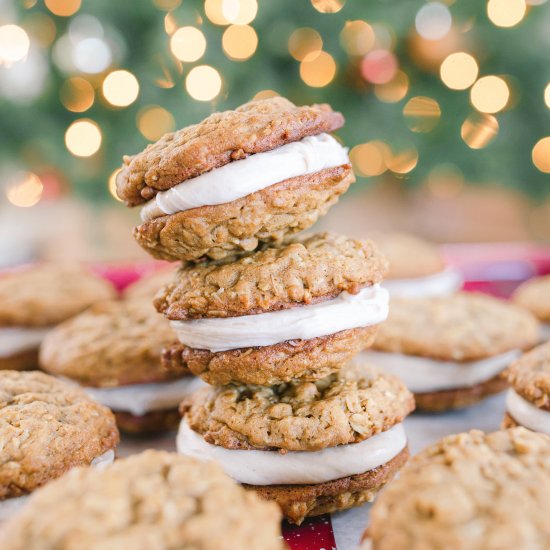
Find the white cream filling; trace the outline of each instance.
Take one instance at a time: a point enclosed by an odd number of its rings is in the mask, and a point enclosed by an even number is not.
[[[382,368],[385,372],[400,377],[412,393],[423,393],[450,389],[471,387],[491,379],[506,368],[510,363],[521,355],[521,351],[513,350],[506,353],[481,360],[461,363],[457,362],[436,360],[424,357],[385,352],[369,351],[362,353],[363,357],[375,366]]]
[[[330,335],[344,330],[374,325],[386,320],[388,313],[389,296],[387,291],[378,285],[363,288],[356,296],[343,291],[337,298],[314,304],[294,307],[289,309],[259,314],[227,318],[211,318],[183,321],[172,321],[171,324],[180,342],[194,349],[204,349],[216,352],[240,348],[272,345],[290,340],[307,339]]]
[[[30,494],[18,497],[10,498],[0,501],[0,522],[7,520],[23,508],[31,496]],[[115,451],[111,449],[92,460],[90,466],[102,470],[104,469],[109,465],[113,463],[115,458]]]
[[[306,137],[299,141],[286,144],[274,150],[254,154],[244,159],[234,161],[196,177],[185,181],[166,191],[160,192],[144,206],[141,212],[142,221],[146,221],[165,214],[171,214],[203,206],[228,203],[290,178],[316,172],[325,169],[349,163],[347,149],[341,145],[329,134],[324,133],[316,136]]]
[[[506,404],[507,410],[514,420],[519,424],[529,429],[550,435],[550,412],[539,408],[525,399],[512,389],[509,389],[506,398]]]
[[[403,424],[397,424],[390,429],[357,443],[327,448],[320,451],[293,451],[283,454],[276,451],[242,450],[233,450],[207,443],[202,436],[191,429],[184,417],[181,423],[176,442],[178,453],[202,460],[215,460],[228,475],[238,482],[255,485],[296,484],[307,484],[320,483],[366,472],[386,463],[396,456],[405,448],[407,441]]]
[[[391,297],[402,297],[406,298],[419,297],[433,297],[449,295],[459,290],[463,285],[463,278],[460,272],[454,267],[448,267],[441,272],[430,276],[404,279],[385,280],[383,286],[389,290]]]
[[[191,377],[185,377],[175,381],[149,384],[139,384],[110,388],[83,387],[83,388],[92,399],[116,411],[127,412],[137,416],[141,416],[149,412],[173,409],[178,407],[183,398],[205,385],[199,378]]]
[[[33,349],[38,347],[46,335],[52,329],[49,327],[43,328],[10,327],[0,328],[0,357],[9,357],[18,353]]]

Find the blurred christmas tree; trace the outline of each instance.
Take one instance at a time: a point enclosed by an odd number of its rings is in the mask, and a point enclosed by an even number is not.
[[[23,0],[19,5],[11,0],[0,0],[0,157],[5,193],[11,202],[23,205],[62,191],[63,185],[79,194],[98,200],[108,200],[108,186],[123,154],[136,152],[165,132],[196,121],[215,110],[231,108],[251,98],[281,93],[297,103],[328,102],[345,114],[348,122],[340,134],[350,146],[357,174],[367,178],[399,179],[403,185],[429,185],[445,194],[465,182],[500,182],[539,197],[550,192],[548,174],[550,170],[550,4],[542,0],[467,0],[425,3],[414,0],[259,0],[125,0]]]

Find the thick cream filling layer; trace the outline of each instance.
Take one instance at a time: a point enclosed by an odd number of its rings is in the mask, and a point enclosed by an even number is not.
[[[513,350],[509,352],[482,360],[461,363],[459,362],[443,361],[417,356],[383,352],[369,351],[363,353],[363,357],[375,366],[382,368],[385,372],[400,377],[412,393],[423,393],[451,389],[471,387],[489,380],[504,370],[510,363],[521,355],[520,350]]]
[[[541,432],[550,435],[550,412],[539,408],[525,399],[512,389],[509,389],[506,397],[506,404],[507,410],[514,420],[519,424],[534,431]]]
[[[386,280],[383,284],[388,290],[392,297],[414,298],[415,297],[430,297],[445,296],[453,293],[459,290],[463,285],[463,278],[460,272],[456,268],[448,267],[441,272],[430,276],[405,279]]]
[[[241,483],[256,485],[299,484],[309,484],[320,483],[366,472],[386,463],[396,456],[405,448],[407,441],[403,424],[397,424],[390,429],[357,443],[328,448],[315,452],[293,451],[282,454],[278,451],[232,450],[207,443],[202,436],[191,429],[184,417],[181,423],[177,438],[177,449],[180,454],[194,457],[200,460],[213,460],[219,463],[224,471],[231,477]]]
[[[141,416],[149,412],[168,410],[177,408],[182,399],[205,385],[199,378],[191,377],[186,377],[170,382],[131,385],[112,388],[103,388],[87,387],[83,388],[92,399],[116,411],[127,412],[137,416]]]
[[[194,349],[205,349],[216,352],[247,347],[268,346],[290,340],[309,339],[330,335],[344,330],[374,325],[386,320],[388,313],[389,296],[387,291],[378,285],[363,288],[356,296],[343,291],[337,298],[314,304],[294,307],[289,309],[259,314],[227,318],[213,318],[170,322],[180,342]]]
[[[0,328],[0,357],[9,357],[19,353],[37,348],[51,328],[4,327],[6,328]]]
[[[225,165],[183,182],[168,190],[160,192],[141,209],[141,217],[144,222],[166,214],[171,214],[203,206],[228,203],[290,178],[308,174],[349,163],[347,149],[341,145],[329,134],[324,133],[316,136],[306,137],[299,141],[286,144],[274,150],[254,154],[244,159],[233,161]]]

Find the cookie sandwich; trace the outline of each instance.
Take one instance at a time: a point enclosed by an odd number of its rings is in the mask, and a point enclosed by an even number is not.
[[[503,391],[508,386],[501,372],[525,350],[536,344],[538,336],[538,322],[530,313],[521,308],[489,296],[470,293],[457,293],[447,297],[393,299],[388,320],[382,324],[372,349],[365,354],[369,361],[390,373],[401,377],[414,394],[418,409],[437,412],[471,405],[490,395]]]
[[[505,372],[508,381],[511,386],[507,394],[504,427],[510,427],[518,425],[550,435],[550,341],[533,349],[511,364]]]
[[[309,227],[332,206],[353,181],[354,177],[346,149],[329,134],[343,125],[344,117],[326,105],[296,106],[282,96],[247,103],[234,110],[215,113],[199,123],[168,134],[136,155],[124,157],[124,163],[116,182],[118,196],[129,206],[140,206],[142,223],[134,229],[134,236],[139,244],[154,257],[171,261],[180,260],[220,259],[256,249],[260,243],[277,244],[291,234]]]
[[[40,349],[40,366],[49,373],[81,385],[91,397],[114,411],[120,429],[132,433],[154,433],[176,428],[179,422],[178,405],[183,397],[201,385],[201,381],[191,376],[188,370],[182,368],[176,373],[166,371],[161,365],[161,349],[171,343],[175,337],[167,321],[155,311],[149,300],[131,300],[127,301],[110,301],[96,304],[81,314],[63,323],[47,335]]]
[[[2,370],[0,377],[0,521],[7,519],[27,503],[29,494],[76,466],[102,467],[114,461],[116,445],[119,441],[119,435],[112,412],[95,402],[80,389],[38,371],[28,372]]]
[[[95,302],[115,297],[115,290],[108,282],[85,269],[75,265],[44,263],[11,270],[0,274],[0,369],[23,370],[37,369],[38,363],[38,348],[45,335],[57,324],[79,313]]]
[[[244,490],[232,481],[214,464],[201,462],[171,453],[150,450],[119,461],[102,471],[78,468],[36,493],[24,510],[5,524],[4,529],[0,534],[0,545],[3,550],[27,550],[34,547],[49,550],[68,550],[74,548],[93,548],[172,549],[220,550],[226,548],[241,550],[252,548],[267,550],[284,550],[285,546],[280,530],[280,512],[273,504],[262,501],[253,494]]]
[[[209,384],[227,384],[231,382],[268,385],[297,379],[315,380],[336,371],[363,349],[372,344],[378,324],[385,320],[388,313],[388,292],[380,286],[387,264],[371,242],[361,241],[330,233],[320,233],[254,252],[234,261],[211,261],[196,265],[184,265],[178,272],[174,281],[163,289],[155,299],[156,308],[169,319],[179,343],[166,350],[163,359],[170,371],[190,370]]]
[[[338,372],[313,382],[294,381],[268,387],[236,384],[202,389],[182,403],[183,418],[177,438],[177,449],[181,454],[218,462],[228,475],[265,499],[277,502],[288,520],[299,525],[307,517],[347,509],[372,500],[379,489],[392,479],[408,458],[407,441],[402,421],[414,408],[414,398],[399,379],[358,363],[352,363]]]
[[[541,340],[544,341],[550,339],[550,275],[536,277],[528,280],[518,287],[512,296],[512,300],[516,303],[532,312],[541,321]]]
[[[448,436],[412,458],[399,477],[380,495],[370,512],[370,520],[361,550],[413,550],[420,549],[443,550],[497,550],[542,549],[550,546],[550,437],[520,427],[487,434],[477,431]]]

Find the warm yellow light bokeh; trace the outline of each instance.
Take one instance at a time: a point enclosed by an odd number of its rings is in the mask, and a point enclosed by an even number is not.
[[[470,92],[470,96],[471,102],[476,109],[481,112],[494,114],[505,108],[510,97],[510,91],[507,84],[502,78],[492,75],[481,78],[475,82]]]
[[[201,101],[209,101],[215,98],[221,91],[222,81],[219,72],[213,67],[206,65],[202,65],[193,68],[187,75],[185,83],[188,93],[195,99]]]
[[[309,56],[306,56],[306,59],[301,62],[300,67],[300,75],[302,79],[308,86],[315,87],[323,87],[329,84],[334,79],[336,72],[336,64],[332,56],[328,53],[323,51],[310,60]]]
[[[360,20],[346,22],[341,32],[340,37],[341,44],[349,55],[360,56],[364,55],[370,51],[374,46],[376,38],[373,28],[365,21]]]
[[[426,132],[430,131],[435,127],[441,116],[441,110],[437,101],[431,98],[423,96],[417,96],[410,99],[405,105],[403,109],[403,113],[411,130],[415,132]]]
[[[374,140],[369,142],[358,145],[352,148],[350,152],[350,157],[355,171],[360,175],[366,177],[381,175],[387,170],[387,162],[391,156],[391,151],[388,145],[382,141]]]
[[[322,39],[320,35],[316,30],[306,27],[295,29],[290,36],[288,42],[288,49],[293,58],[299,61],[303,61],[306,57],[311,61],[321,53],[323,45]]]
[[[101,132],[97,124],[93,121],[89,119],[81,119],[72,123],[67,130],[65,134],[65,143],[68,150],[74,155],[80,157],[87,157],[91,156],[97,152],[101,146],[102,138]]]
[[[226,25],[230,23],[224,15],[223,5],[224,1],[222,0],[205,0],[204,7],[205,13],[208,19],[213,23],[217,25]]]
[[[418,160],[418,153],[415,148],[411,148],[390,156],[387,160],[386,163],[388,169],[397,174],[406,174],[412,171],[417,166]]]
[[[461,128],[461,137],[468,146],[473,149],[480,149],[485,147],[494,140],[498,133],[499,129],[499,125],[497,120],[493,115],[475,113],[467,118],[464,122]]]
[[[122,202],[122,199],[119,198],[116,192],[116,181],[117,175],[121,172],[122,168],[116,168],[111,174],[108,181],[108,187],[109,191],[113,198],[119,202]]]
[[[255,30],[250,25],[230,25],[224,32],[222,38],[222,45],[225,53],[231,60],[243,61],[250,58],[255,52],[258,44],[258,37]]]
[[[318,11],[322,13],[335,13],[341,10],[344,5],[346,0],[311,0],[313,7]]]
[[[162,107],[155,105],[150,105],[140,110],[137,116],[137,126],[142,135],[151,141],[155,141],[162,137],[165,134],[174,130],[175,128],[175,121],[171,113]]]
[[[267,90],[262,90],[258,92],[254,95],[253,100],[266,99],[280,96],[280,94],[274,90],[266,89]]]
[[[95,97],[94,93],[94,89],[90,82],[83,78],[79,77],[73,77],[66,80],[62,85],[60,89],[60,99],[65,108],[73,112],[83,112],[87,110],[93,105]]]
[[[26,57],[29,51],[30,45],[30,40],[28,35],[24,29],[16,25],[11,24],[0,26],[0,65],[3,63],[10,64],[20,61]]]
[[[221,7],[223,18],[229,23],[240,25],[245,25],[253,21],[256,16],[258,9],[258,5],[257,0],[223,0]]]
[[[533,148],[532,153],[532,160],[537,169],[545,173],[550,173],[550,135],[541,139],[537,142]]]
[[[81,5],[81,0],[45,0],[45,4],[48,9],[54,14],[58,16],[62,16],[67,17],[72,15],[76,13],[79,9]]]
[[[474,57],[464,52],[457,52],[447,56],[440,66],[440,76],[444,84],[451,89],[458,90],[463,90],[468,88],[475,82],[478,75],[478,65]]]
[[[180,60],[186,62],[191,62],[196,61],[202,57],[206,50],[207,43],[204,34],[197,28],[190,26],[187,26],[177,29],[170,39],[170,48],[173,54]]]
[[[181,5],[182,1],[183,0],[153,0],[154,3],[157,8],[163,10],[167,11],[176,9],[177,8]]]
[[[518,24],[524,18],[526,11],[526,5],[525,0],[489,0],[487,4],[487,14],[492,23],[500,27],[512,27]]]
[[[137,99],[139,92],[139,84],[136,77],[128,71],[124,70],[117,70],[110,73],[104,80],[102,86],[103,95],[110,104],[117,107],[125,107],[131,104]]]
[[[544,100],[547,107],[550,108],[550,83],[548,83],[545,89],[544,94]]]
[[[38,203],[42,195],[43,190],[43,186],[42,182],[38,176],[31,172],[25,172],[18,175],[6,188],[6,196],[9,202],[14,205],[20,207],[30,207]]]
[[[394,77],[388,82],[384,84],[377,84],[374,88],[374,93],[379,100],[388,103],[394,103],[399,101],[405,97],[408,91],[409,85],[409,80],[407,75],[402,71],[398,71]]]

